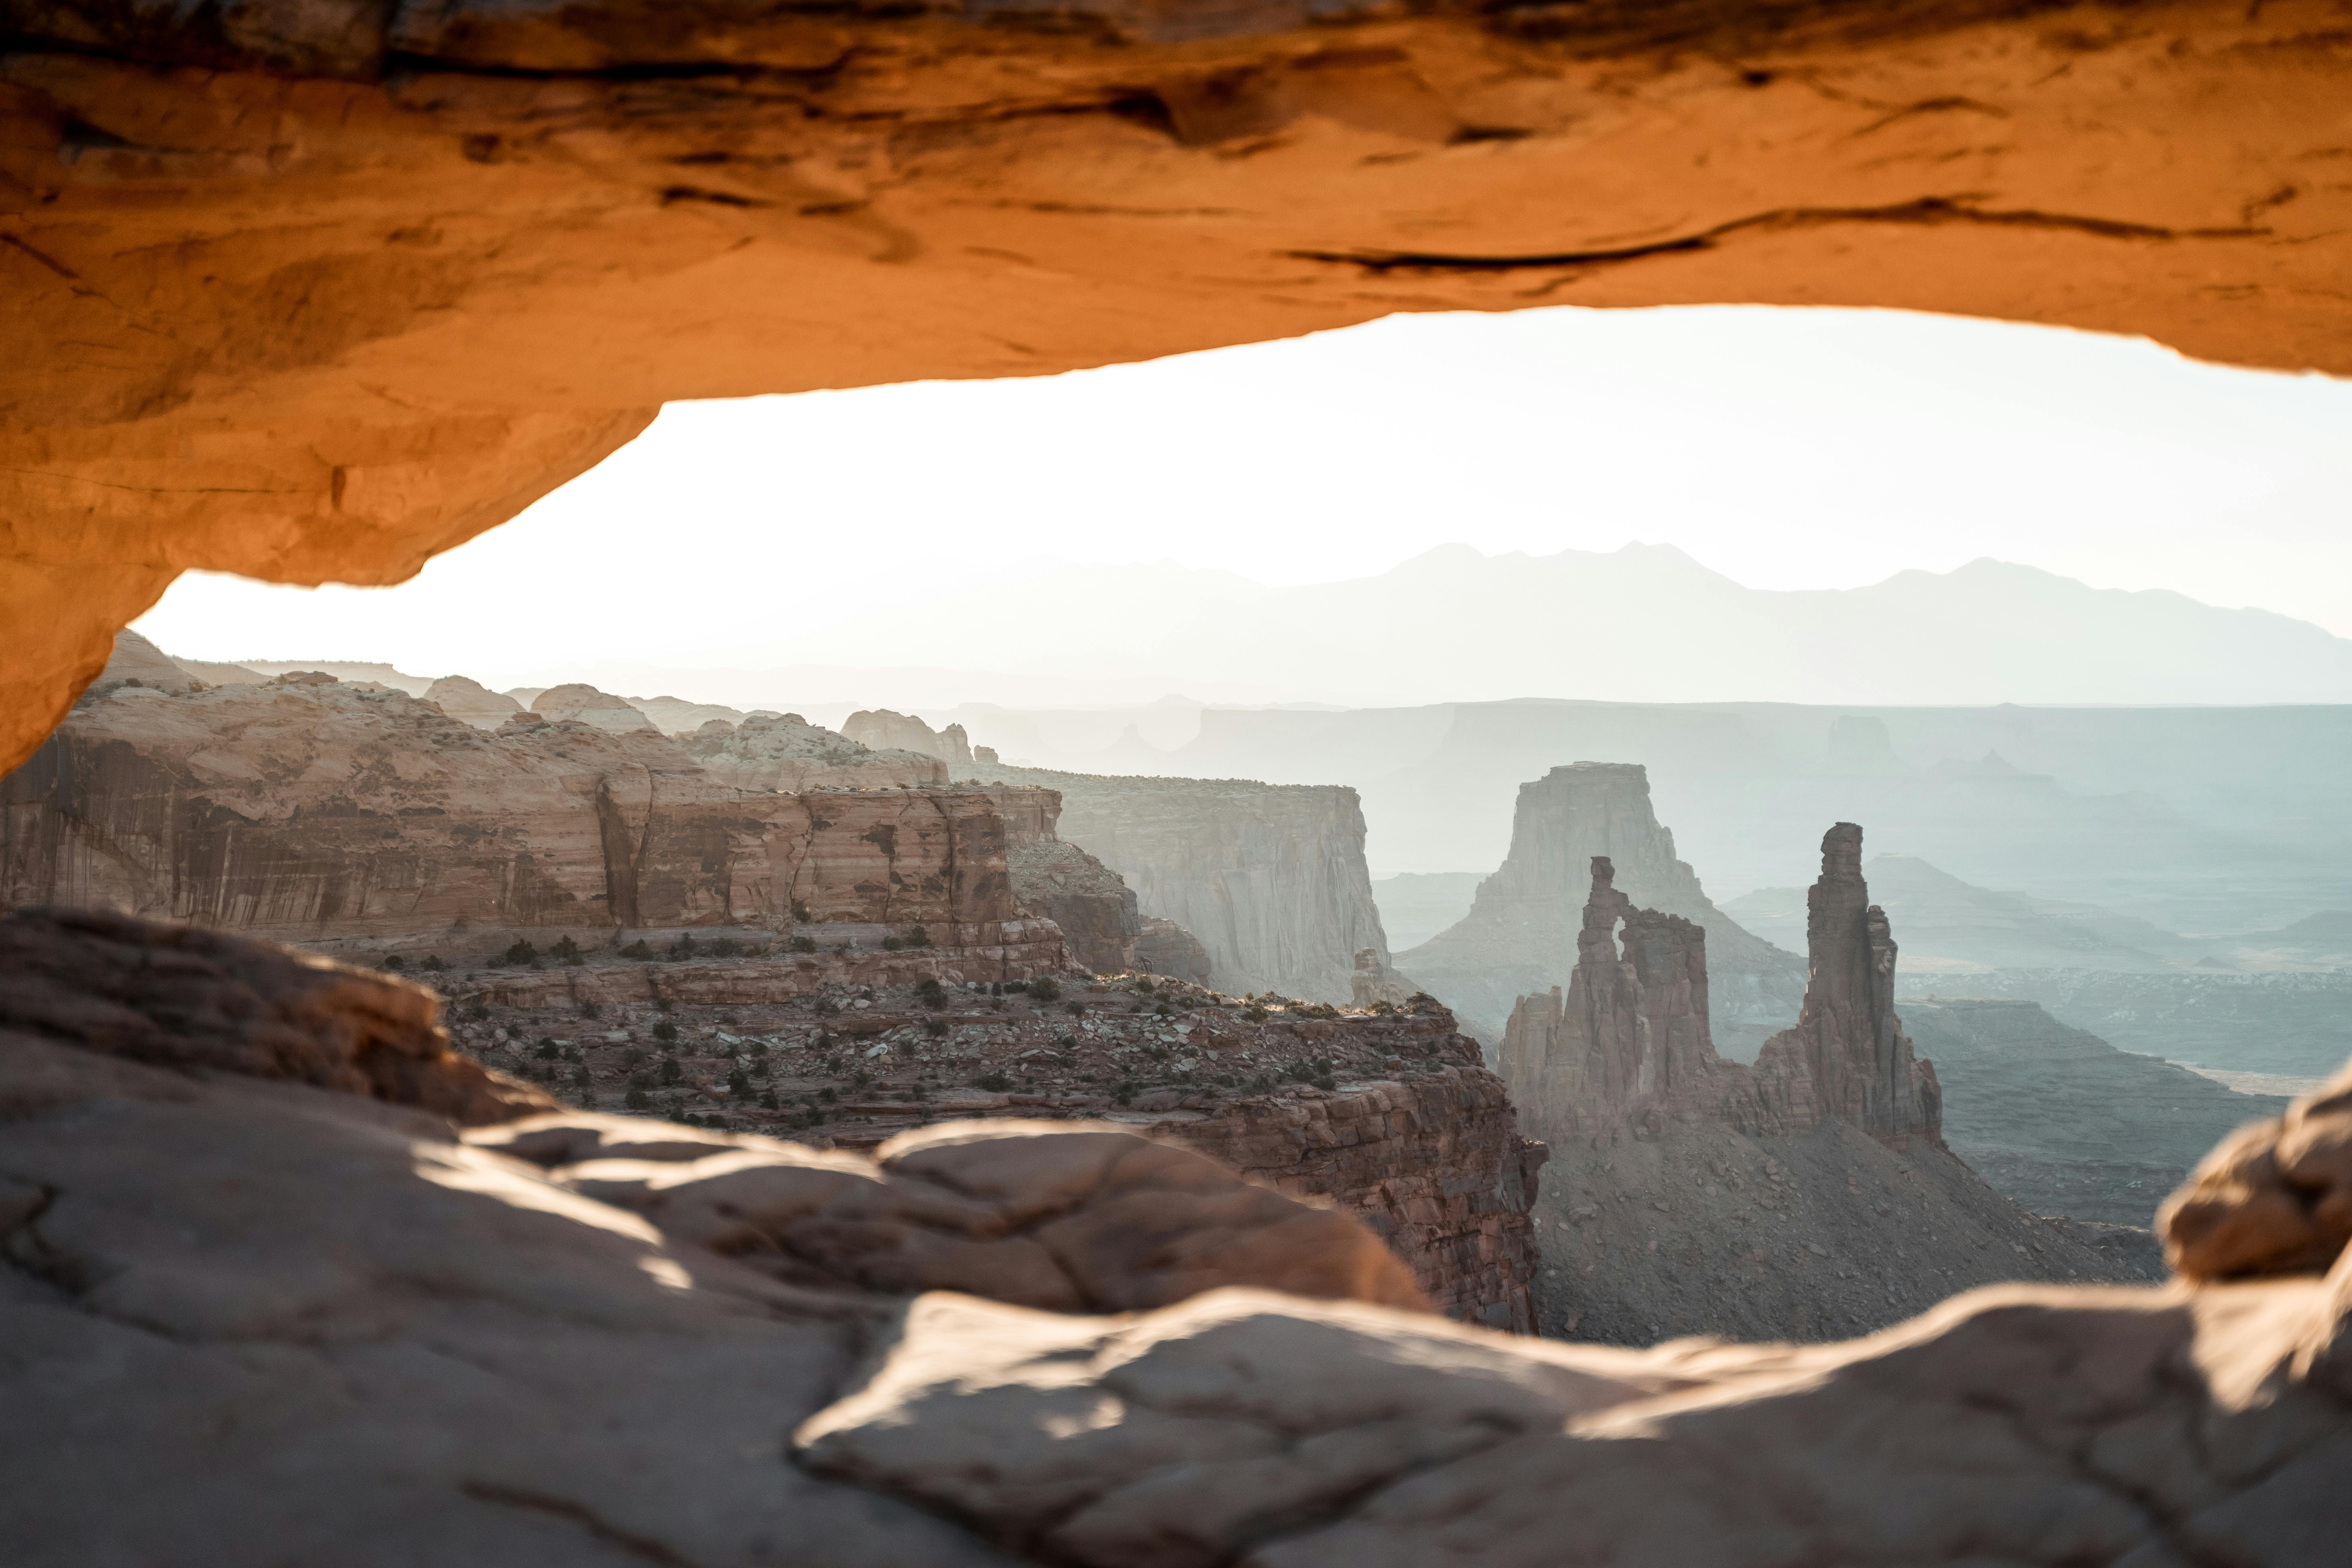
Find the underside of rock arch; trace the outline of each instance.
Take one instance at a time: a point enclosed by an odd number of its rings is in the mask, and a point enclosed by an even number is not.
[[[1736,302],[1912,308],[2147,335],[2194,355],[2258,366],[2352,372],[2352,7],[2322,0],[2123,5],[1593,1],[1360,6],[1295,0],[1111,0],[1063,6],[646,5],[622,0],[228,0],[173,10],[123,0],[0,0],[0,616],[12,636],[0,689],[0,768],[19,762],[104,662],[110,636],[193,567],[299,583],[394,583],[625,443],[664,402],[929,378],[1030,375],[1339,326],[1402,310]]]

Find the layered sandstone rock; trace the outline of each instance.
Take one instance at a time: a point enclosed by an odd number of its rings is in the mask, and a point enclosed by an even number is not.
[[[1256,1006],[1163,977],[1083,978],[1067,973],[1068,958],[1013,941],[985,949],[940,927],[937,949],[882,952],[866,946],[782,957],[630,963],[598,955],[574,968],[470,976],[451,985],[470,1020],[457,1026],[461,1041],[519,1076],[545,1078],[581,1109],[631,1105],[832,1148],[868,1149],[935,1121],[1012,1117],[1101,1119],[1195,1149],[1282,1191],[1334,1202],[1388,1241],[1430,1301],[1461,1320],[1531,1332],[1537,1321],[1530,1211],[1544,1151],[1522,1138],[1505,1089],[1434,1003],[1355,1015],[1318,1005]],[[1056,984],[1032,984],[1052,955]]]
[[[196,679],[142,635],[126,630],[118,635],[105,665],[94,685],[103,687],[125,682],[165,691],[186,691]]]
[[[1142,973],[1165,976],[1204,986],[1210,983],[1213,965],[1206,949],[1188,931],[1175,922],[1158,916],[1143,916],[1134,945],[1135,966]]]
[[[2343,1487],[2352,1266],[2298,1237],[2251,1256],[2290,1272],[2159,1290],[2009,1288],[1962,1297],[1881,1337],[1811,1348],[1682,1342],[1639,1352],[1499,1335],[1414,1311],[1390,1259],[1346,1220],[1235,1183],[1207,1162],[1117,1131],[1005,1123],[918,1131],[862,1157],[640,1119],[559,1111],[457,1131],[415,1081],[316,1078],[307,1064],[365,1059],[329,1042],[350,1013],[408,1016],[419,1061],[440,1058],[424,994],[377,977],[305,978],[284,1005],[268,964],[214,952],[195,971],[147,962],[100,969],[39,1015],[0,1019],[1,1447],[12,1457],[0,1533],[26,1567],[197,1561],[228,1540],[248,1557],[446,1564],[647,1561],[704,1564],[1256,1563],[1300,1568],[1458,1560],[1481,1563],[1835,1562],[1869,1568],[1971,1563],[2326,1563],[2352,1524]],[[308,1045],[281,1058],[154,1053],[226,984]],[[2333,1115],[2316,1101],[2270,1132],[2274,1152]]]
[[[936,732],[919,718],[888,710],[854,711],[844,723],[842,733],[849,739],[877,750],[902,750],[936,757],[950,767],[971,763],[974,758],[963,726],[953,723]]]
[[[1892,1006],[1895,947],[1859,875],[1860,829],[1841,823],[1823,838],[1823,873],[1811,893],[1810,963],[1813,979],[1799,1026],[1767,1042],[1752,1068],[1721,1058],[1712,1046],[1707,932],[1691,920],[1638,907],[1614,885],[1611,862],[1596,857],[1570,985],[1521,999],[1504,1035],[1501,1071],[1528,1124],[1559,1156],[1538,1215],[1547,1254],[1547,1328],[1633,1343],[1677,1331],[1819,1339],[1876,1329],[1965,1287],[2003,1280],[2145,1278],[2154,1259],[2144,1233],[2042,1222],[1994,1191],[1943,1146],[1933,1065],[1916,1058]]]
[[[488,689],[466,676],[449,676],[436,679],[424,694],[424,700],[438,706],[448,716],[483,730],[497,730],[511,718],[526,710],[512,698]]]
[[[928,754],[900,750],[876,751],[793,713],[776,714],[752,713],[732,726],[723,720],[705,721],[682,744],[719,781],[745,790],[789,793],[818,788],[899,788],[944,786],[950,782],[944,763]]]
[[[650,698],[627,697],[622,700],[664,733],[677,736],[691,734],[713,721],[740,725],[749,715],[720,704],[698,703],[670,696]],[[766,717],[778,717],[769,712]]]
[[[1499,1039],[1516,997],[1563,984],[1579,961],[1587,868],[1596,857],[1611,859],[1624,893],[1637,907],[1682,917],[1708,933],[1714,1026],[1742,1058],[1795,1017],[1804,994],[1805,966],[1797,957],[1747,932],[1712,903],[1690,866],[1675,858],[1673,834],[1655,818],[1644,766],[1577,762],[1519,787],[1509,852],[1498,870],[1479,886],[1470,913],[1452,927],[1396,958],[1399,965],[1460,1014],[1470,1029],[1491,1046]]]
[[[989,791],[1005,824],[1007,866],[1018,908],[1052,920],[1061,928],[1077,963],[1100,973],[1122,973],[1135,966],[1136,942],[1141,930],[1136,895],[1118,875],[1083,849],[1056,837],[1061,806],[1059,793],[1038,786],[998,786]]]
[[[623,700],[581,683],[570,683],[545,689],[532,700],[530,710],[544,718],[556,721],[577,721],[616,734],[657,730],[646,716]]]
[[[797,921],[984,926],[1013,917],[1001,817],[981,789],[824,790],[779,795],[730,786],[650,728],[618,733],[525,714],[488,733],[400,693],[359,691],[322,676],[174,696],[128,686],[83,704],[33,760],[0,784],[0,904],[89,904],[305,941],[412,938],[455,931],[457,948],[504,947],[514,927],[603,942],[617,930],[741,923],[773,929]]]
[[[1089,775],[999,765],[981,772],[992,782],[1045,785],[1061,796],[1060,837],[1098,858],[1134,889],[1140,913],[1171,921],[1193,935],[1210,955],[1211,982],[1223,992],[1258,992],[1332,1003],[1350,1000],[1356,953],[1371,947],[1385,960],[1387,952],[1363,855],[1364,826],[1355,790],[1336,786],[1270,785],[1252,781]]]

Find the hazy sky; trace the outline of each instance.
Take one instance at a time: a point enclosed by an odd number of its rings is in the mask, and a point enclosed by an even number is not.
[[[2352,637],[2352,384],[2201,366],[2145,342],[1909,313],[1738,308],[1399,317],[1343,331],[1037,380],[920,384],[669,407],[646,435],[593,471],[396,589],[304,592],[212,576],[183,578],[140,629],[190,658],[386,659],[417,674],[463,671],[504,687],[619,658],[676,667],[761,665],[762,647],[882,607],[1062,563],[1175,562],[1286,584],[1367,576],[1444,542],[1538,552],[1668,542],[1738,581],[1758,587],[1859,586],[1910,566],[1943,570],[1985,555],[2039,565],[2105,587],[2171,587],[2216,605],[2269,607]],[[840,664],[889,664],[887,647],[841,647]]]

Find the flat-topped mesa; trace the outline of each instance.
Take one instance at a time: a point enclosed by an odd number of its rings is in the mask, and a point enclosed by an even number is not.
[[[1464,1026],[1493,1045],[1517,996],[1560,984],[1582,960],[1584,941],[1577,913],[1577,896],[1594,860],[1607,861],[1628,903],[1682,918],[1709,934],[1723,1026],[1734,1047],[1755,1047],[1796,1010],[1804,977],[1800,960],[1738,926],[1709,900],[1691,865],[1677,858],[1674,835],[1654,813],[1646,769],[1641,764],[1580,762],[1554,768],[1519,787],[1508,854],[1495,873],[1479,884],[1471,911],[1457,923],[1396,958],[1398,965],[1462,1016]]]
[[[1808,986],[1799,1024],[1765,1043],[1754,1068],[1756,1131],[1800,1131],[1826,1119],[1843,1121],[1897,1146],[1915,1140],[1941,1143],[1940,1092],[1931,1062],[1919,1058],[1893,1006],[1897,946],[1883,910],[1870,903],[1861,868],[1862,828],[1840,822],[1823,837],[1822,875],[1808,892]]]

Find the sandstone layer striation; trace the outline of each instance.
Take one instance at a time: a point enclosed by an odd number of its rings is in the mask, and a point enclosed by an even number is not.
[[[777,931],[797,921],[946,925],[974,933],[1014,917],[1002,820],[989,794],[977,788],[751,790],[720,782],[695,756],[647,727],[621,732],[523,714],[488,733],[418,700],[299,676],[183,695],[124,685],[83,704],[28,763],[0,782],[0,905],[93,905],[300,941],[447,941],[476,953],[502,950],[519,931],[602,943],[625,931],[728,924]]]
[[[1656,821],[1645,767],[1639,764],[1579,763],[1559,767],[1519,787],[1509,852],[1497,871],[1479,885],[1467,916],[1396,959],[1399,965],[1459,1013],[1489,1045],[1498,1040],[1516,997],[1563,984],[1580,960],[1587,869],[1595,857],[1608,858],[1633,904],[1695,922],[1707,936],[1714,1027],[1727,1032],[1733,1053],[1743,1058],[1795,1017],[1804,994],[1805,966],[1799,958],[1748,933],[1711,902],[1690,866],[1676,858],[1672,832]]]
[[[989,790],[1005,824],[1007,865],[1015,902],[1024,911],[1052,920],[1061,929],[1074,959],[1084,967],[1102,973],[1123,973],[1135,966],[1142,927],[1136,894],[1118,875],[1084,849],[1059,838],[1060,794],[1036,785],[1001,785]]]

